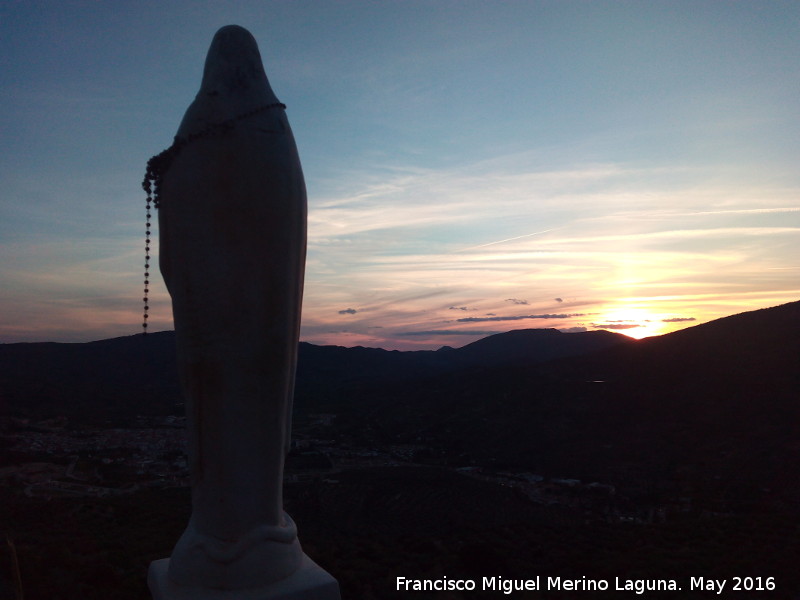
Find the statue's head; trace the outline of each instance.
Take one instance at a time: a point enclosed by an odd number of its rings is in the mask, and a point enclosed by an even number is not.
[[[243,94],[254,88],[263,88],[266,77],[256,40],[250,32],[238,25],[228,25],[218,30],[213,39],[207,54],[200,94],[216,95]]]

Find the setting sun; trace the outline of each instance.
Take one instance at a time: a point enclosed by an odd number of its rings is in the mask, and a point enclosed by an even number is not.
[[[591,324],[593,328],[611,330],[638,339],[664,333],[666,328],[665,317],[647,309],[641,308],[620,308],[600,313],[597,320]]]

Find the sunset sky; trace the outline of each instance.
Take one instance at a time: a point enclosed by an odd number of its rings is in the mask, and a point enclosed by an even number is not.
[[[271,85],[287,109],[303,163],[309,199],[309,243],[301,340],[317,343],[408,349],[456,346],[508,329],[552,327],[567,331],[607,329],[638,337],[660,334],[727,315],[800,300],[800,2],[606,1],[265,2],[0,1],[0,341],[87,341],[141,332],[145,199],[140,187],[147,159],[169,146],[184,112],[197,92],[209,43],[218,27],[236,22],[256,36]],[[173,328],[169,298],[159,275],[152,286],[151,332]]]

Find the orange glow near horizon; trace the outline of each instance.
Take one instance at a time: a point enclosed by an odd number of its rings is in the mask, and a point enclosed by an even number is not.
[[[632,308],[620,308],[600,313],[593,323],[593,329],[603,329],[623,334],[636,339],[659,335],[666,333],[667,323],[662,322],[663,316],[645,308],[630,307]]]
[[[475,308],[456,306],[424,311],[427,300],[408,301],[409,311],[396,310],[384,317],[382,326],[374,326],[374,319],[368,310],[362,318],[361,311],[345,315],[347,327],[340,326],[333,330],[333,319],[316,319],[313,311],[304,312],[304,332],[300,339],[319,345],[363,346],[405,351],[412,350],[435,350],[443,346],[460,347],[488,336],[513,330],[554,328],[565,332],[606,330],[638,339],[663,335],[729,316],[795,301],[800,290],[792,290],[785,296],[762,294],[732,294],[727,297],[710,294],[701,294],[649,297],[642,296],[622,297],[615,301],[599,303],[565,300],[559,307],[505,306],[494,312],[487,306],[474,303]],[[563,318],[508,318],[516,315],[550,313],[565,313]],[[482,319],[467,323],[457,322],[462,315],[481,317],[491,315],[498,318]]]

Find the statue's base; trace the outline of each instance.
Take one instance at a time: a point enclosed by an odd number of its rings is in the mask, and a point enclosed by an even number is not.
[[[229,590],[209,589],[179,586],[169,579],[168,574],[169,558],[153,561],[150,565],[148,573],[148,584],[154,600],[340,600],[338,582],[328,573],[311,560],[308,556],[303,555],[303,561],[299,569],[289,577],[259,589]]]

